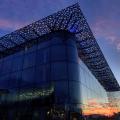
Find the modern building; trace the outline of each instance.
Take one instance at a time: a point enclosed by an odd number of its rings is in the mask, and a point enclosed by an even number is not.
[[[111,70],[87,23],[80,9],[79,4],[75,4],[69,7],[31,24],[13,32],[0,38],[0,120],[79,120],[83,119],[88,120],[92,116],[92,120],[101,116],[109,115],[112,113],[113,105],[111,108],[109,105],[108,93],[120,92],[120,87]],[[118,110],[118,107],[113,110]]]

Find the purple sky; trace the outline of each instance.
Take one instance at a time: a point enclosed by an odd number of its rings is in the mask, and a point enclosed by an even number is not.
[[[120,35],[120,10],[119,8],[120,4],[120,0],[0,0],[0,36],[2,36],[28,24],[40,19],[52,13],[72,4],[76,2],[79,2],[82,10],[99,44],[112,70],[115,75],[116,79],[120,82],[120,39],[119,41]]]

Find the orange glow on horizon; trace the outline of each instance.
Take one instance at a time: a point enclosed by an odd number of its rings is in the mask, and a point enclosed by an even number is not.
[[[117,113],[120,112],[120,108],[117,108],[119,107],[112,105],[114,104],[106,103],[101,103],[97,101],[99,100],[95,99],[89,99],[89,100],[86,104],[82,106],[84,116],[85,115],[92,115],[96,114],[100,115],[111,116],[115,114],[113,113]]]

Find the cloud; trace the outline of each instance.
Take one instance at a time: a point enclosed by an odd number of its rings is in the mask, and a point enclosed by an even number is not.
[[[6,30],[11,29],[11,30],[15,30],[26,25],[28,23],[17,21],[16,21],[5,19],[0,18],[0,29]]]
[[[117,48],[120,52],[120,42],[117,46]]]
[[[116,113],[120,112],[120,109],[118,105],[116,104],[120,101],[119,100],[118,98],[115,102],[115,99],[111,100],[113,101],[109,103],[110,102],[105,103],[105,101],[100,101],[100,99],[94,98],[90,98],[92,99],[88,99],[85,105],[84,103],[82,106],[84,115],[85,114],[86,115],[98,114],[102,115],[111,116],[115,113]]]
[[[106,40],[116,48],[116,50],[120,52],[120,32],[119,34],[120,29],[120,25],[119,21],[110,19],[98,18],[96,20],[92,25],[93,31],[96,37],[96,38],[100,39],[98,38],[102,38]]]

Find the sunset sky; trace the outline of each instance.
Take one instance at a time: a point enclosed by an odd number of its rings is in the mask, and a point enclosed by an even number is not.
[[[2,36],[13,31],[17,29],[33,22],[53,13],[61,9],[73,4],[77,2],[79,2],[82,10],[90,26],[92,31],[98,42],[113,72],[116,78],[119,82],[120,84],[120,10],[119,8],[120,4],[120,0],[0,0],[0,36]]]

